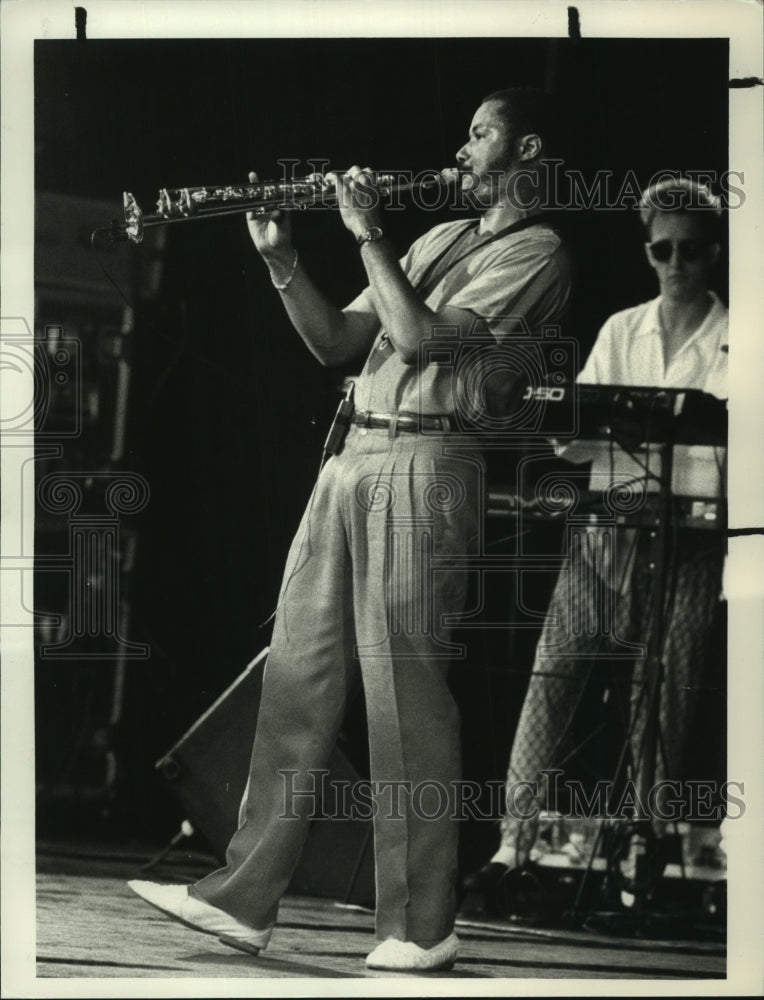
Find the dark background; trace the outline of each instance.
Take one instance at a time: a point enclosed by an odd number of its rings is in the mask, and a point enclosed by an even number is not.
[[[176,829],[179,813],[152,769],[155,762],[266,643],[287,547],[311,488],[342,373],[321,369],[291,329],[240,217],[167,228],[156,294],[146,297],[123,275],[143,269],[152,246],[119,245],[99,258],[138,309],[130,338],[131,379],[127,447],[120,467],[145,476],[152,494],[145,510],[125,523],[135,542],[135,559],[123,580],[131,640],[150,644],[150,658],[126,663],[121,711],[109,721],[115,664],[42,659],[38,666],[38,821],[41,833],[114,832],[160,842]],[[35,189],[64,201],[75,196],[118,204],[126,189],[149,211],[160,187],[242,182],[253,168],[265,179],[279,178],[281,158],[324,158],[339,169],[357,163],[383,170],[439,168],[453,164],[479,101],[495,89],[515,85],[547,86],[560,96],[567,128],[567,163],[591,180],[596,171],[613,171],[614,191],[629,170],[644,184],[659,170],[724,172],[727,165],[727,40],[445,39],[36,42],[35,52]],[[569,212],[564,223],[577,268],[576,301],[565,335],[578,338],[583,359],[607,315],[657,294],[634,210]],[[475,644],[455,681],[464,712],[468,772],[502,777],[535,637],[533,628],[513,634],[500,628]],[[335,213],[300,213],[294,237],[310,273],[339,305],[349,300],[365,283],[359,256]],[[389,215],[386,225],[401,249],[440,218],[414,209]],[[87,278],[112,292],[96,256],[73,231],[58,234]],[[75,469],[109,467],[87,435],[65,447],[62,466]],[[65,597],[51,575],[39,574],[37,609],[55,611]],[[96,788],[105,748],[117,768],[103,795],[81,796],[77,789]],[[80,332],[87,369],[98,374],[95,344]],[[530,583],[530,597],[542,608],[550,580]],[[106,225],[109,218],[79,218],[79,229]],[[38,533],[37,551],[60,546],[52,537]],[[48,265],[38,245],[38,292]],[[715,285],[726,299],[726,257]],[[46,307],[45,322],[69,322]],[[497,545],[510,528],[491,526]],[[357,706],[349,728],[362,727]]]

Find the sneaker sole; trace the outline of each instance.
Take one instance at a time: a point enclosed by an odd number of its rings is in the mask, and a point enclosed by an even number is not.
[[[246,953],[256,956],[260,954],[262,947],[237,939],[228,935],[221,935],[217,938],[221,943]]]
[[[430,968],[404,967],[398,967],[374,964],[372,965],[367,964],[367,968],[378,971],[396,972],[414,974],[425,974],[449,971],[455,966],[456,959]]]

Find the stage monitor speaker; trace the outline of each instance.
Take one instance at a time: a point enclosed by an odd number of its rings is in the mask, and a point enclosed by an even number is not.
[[[156,765],[185,811],[186,817],[206,839],[221,862],[225,860],[226,847],[237,826],[240,802],[246,785],[258,713],[267,648],[265,648]],[[374,881],[371,821],[343,819],[318,819],[312,822],[302,855],[289,887],[290,893],[331,898],[363,905],[374,905]],[[352,782],[361,778],[341,749],[336,748],[329,763],[328,782]],[[330,815],[334,805],[325,799],[324,810]]]

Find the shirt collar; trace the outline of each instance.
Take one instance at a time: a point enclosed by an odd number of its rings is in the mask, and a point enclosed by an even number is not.
[[[635,333],[636,337],[662,333],[659,314],[660,295],[654,299],[649,301],[645,314]],[[712,304],[702,323],[689,339],[695,339],[698,335],[706,332],[707,328],[716,323],[720,312],[724,307],[716,293],[712,290],[707,290],[712,300]],[[721,339],[721,344],[726,344],[729,338],[726,330]]]
[[[646,336],[652,334],[659,334],[661,330],[658,308],[659,310],[660,296],[649,301],[646,311],[635,333],[636,336]]]

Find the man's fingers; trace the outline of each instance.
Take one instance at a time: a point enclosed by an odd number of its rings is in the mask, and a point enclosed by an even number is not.
[[[258,179],[257,173],[253,171],[248,171],[248,178],[250,183],[255,183]],[[246,218],[248,222],[253,221],[255,217],[254,212],[250,211],[246,213]]]
[[[358,187],[370,186],[376,184],[376,173],[371,167],[367,166],[362,168],[356,164],[349,168],[345,176],[351,184]]]

